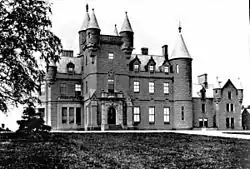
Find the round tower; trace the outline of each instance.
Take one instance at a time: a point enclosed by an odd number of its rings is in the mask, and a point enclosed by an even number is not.
[[[192,59],[188,51],[181,33],[181,28],[179,25],[179,33],[177,41],[171,57],[170,62],[174,76],[173,91],[173,128],[176,129],[189,129],[193,127],[193,118],[192,97]]]
[[[131,54],[132,54],[133,49],[133,45],[134,33],[131,26],[130,22],[128,18],[127,12],[125,12],[125,18],[123,24],[121,28],[120,35],[122,37],[122,41],[121,50],[126,54],[128,59],[129,59]]]
[[[98,24],[94,11],[94,9],[92,9],[92,14],[91,12],[90,18],[87,29],[86,30],[86,45],[88,46],[86,46],[89,50],[93,51],[97,51],[100,47],[100,31],[101,31]]]
[[[86,44],[86,30],[88,26],[89,21],[90,19],[88,11],[88,3],[86,6],[86,12],[83,23],[78,33],[79,35],[79,50],[80,54],[83,54],[84,48],[84,47]]]

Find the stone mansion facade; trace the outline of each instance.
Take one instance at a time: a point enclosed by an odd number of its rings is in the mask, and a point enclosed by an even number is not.
[[[241,107],[243,96],[243,90],[241,86],[234,83],[230,80],[223,84],[219,82],[215,85],[208,84],[206,74],[199,77],[200,82],[197,84],[192,83],[192,59],[185,44],[182,34],[182,29],[179,25],[178,31],[179,31],[176,43],[171,55],[168,54],[168,45],[162,45],[162,55],[148,55],[148,48],[141,48],[141,54],[132,54],[133,50],[134,33],[127,14],[127,12],[119,34],[116,28],[113,35],[102,35],[93,9],[90,15],[87,8],[83,24],[79,32],[79,41],[80,55],[74,56],[73,51],[68,50],[64,50],[59,63],[48,65],[46,78],[41,88],[40,98],[42,102],[38,110],[42,113],[47,124],[52,126],[53,130],[101,130],[124,129],[189,129],[202,127],[224,129],[241,129]]]

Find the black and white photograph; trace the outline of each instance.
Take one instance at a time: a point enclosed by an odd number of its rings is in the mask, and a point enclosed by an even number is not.
[[[250,64],[250,9],[248,1],[230,0],[83,0],[0,0],[0,169],[36,168],[61,169],[105,168],[143,169],[156,168],[168,169],[197,168],[250,169],[250,77],[248,68]]]

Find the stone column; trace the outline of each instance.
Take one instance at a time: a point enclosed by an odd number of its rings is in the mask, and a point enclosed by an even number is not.
[[[127,126],[129,127],[133,127],[133,111],[132,110],[133,106],[131,101],[127,101]]]
[[[91,101],[91,120],[90,118],[91,122],[90,127],[97,127],[97,101]]]
[[[116,125],[122,125],[123,123],[123,112],[122,103],[119,102],[118,107],[117,105],[116,116]]]
[[[103,131],[107,129],[108,128],[107,121],[107,112],[105,103],[102,101],[101,104],[101,113],[102,117],[101,122],[101,130]]]

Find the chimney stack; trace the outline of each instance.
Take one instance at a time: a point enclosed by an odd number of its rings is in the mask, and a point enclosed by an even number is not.
[[[163,45],[162,48],[162,54],[165,58],[165,60],[168,60],[168,45]]]
[[[141,54],[144,55],[148,55],[148,48],[144,47],[142,48],[141,49]]]

